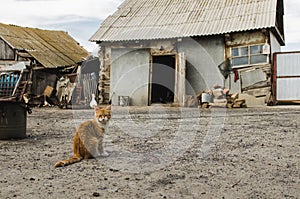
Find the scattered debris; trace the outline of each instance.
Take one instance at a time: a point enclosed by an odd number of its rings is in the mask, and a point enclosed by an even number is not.
[[[239,94],[237,93],[230,94],[230,90],[226,88],[224,88],[218,85],[214,85],[212,90],[208,90],[208,91],[203,90],[202,92],[197,95],[198,108],[203,108],[207,109],[212,107],[213,103],[216,104],[221,104],[226,103],[226,107],[229,108],[245,108],[247,107],[246,102],[246,100],[242,98],[239,98]],[[186,101],[188,102],[186,103],[188,107],[192,107],[193,105],[193,101],[194,97],[189,95]]]
[[[222,87],[218,85],[214,85],[212,91],[214,98],[214,102],[219,100],[223,100],[226,99],[226,95],[229,91],[229,89],[225,88]]]

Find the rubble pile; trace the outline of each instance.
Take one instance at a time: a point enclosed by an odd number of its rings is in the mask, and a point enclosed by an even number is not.
[[[207,109],[210,108],[215,105],[218,106],[223,106],[223,105],[227,108],[245,108],[247,107],[246,100],[242,98],[239,98],[239,94],[237,93],[230,93],[230,90],[226,88],[222,87],[218,85],[214,85],[213,89],[208,90],[204,90],[195,97],[193,96],[187,96],[186,99],[186,104],[184,104],[188,107],[195,107]]]

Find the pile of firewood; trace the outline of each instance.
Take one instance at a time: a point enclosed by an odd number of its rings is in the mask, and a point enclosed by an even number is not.
[[[226,105],[227,108],[245,108],[247,107],[246,102],[246,100],[244,99],[239,99],[239,94],[237,93],[233,93],[235,94],[227,94],[226,97],[227,102]]]
[[[204,90],[195,97],[193,96],[187,96],[186,99],[185,105],[189,107],[196,107],[198,104],[198,108],[201,108],[208,109],[212,107],[212,105],[221,106],[219,105],[224,105],[225,102],[226,104],[226,108],[245,108],[247,107],[246,102],[246,100],[242,98],[239,98],[239,94],[237,93],[230,94],[230,90],[217,85],[215,86],[214,86],[212,90]]]

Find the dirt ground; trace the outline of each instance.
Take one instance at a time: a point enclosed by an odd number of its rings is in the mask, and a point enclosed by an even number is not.
[[[56,108],[35,108],[27,118],[27,138],[22,140],[0,141],[0,198],[134,198],[300,198],[300,129],[300,106],[268,107],[237,109],[228,109],[221,107],[213,107],[209,110],[193,108],[163,108],[159,106],[149,107],[113,107],[113,115],[105,141],[106,150],[111,154],[108,158],[90,159],[62,168],[53,168],[54,163],[72,155],[72,137],[77,124],[93,116],[93,110],[64,110]]]

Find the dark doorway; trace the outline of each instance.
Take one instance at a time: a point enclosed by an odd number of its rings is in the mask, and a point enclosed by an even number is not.
[[[167,56],[153,56],[152,72],[151,99],[151,103],[170,103],[174,102],[174,98],[175,78],[175,56],[173,55],[169,55]]]

